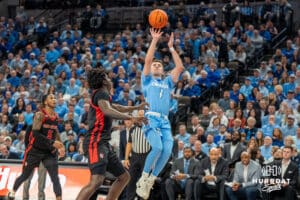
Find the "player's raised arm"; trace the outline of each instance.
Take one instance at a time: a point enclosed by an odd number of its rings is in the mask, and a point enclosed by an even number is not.
[[[150,73],[151,64],[153,60],[155,51],[156,49],[156,45],[160,38],[163,33],[161,30],[162,29],[158,29],[150,28],[150,32],[152,37],[152,40],[149,47],[145,58],[145,62],[144,66],[143,73],[145,76],[149,75]]]
[[[170,36],[170,38],[168,44],[169,49],[172,55],[173,60],[175,64],[175,68],[171,71],[171,76],[174,83],[176,83],[178,80],[178,78],[181,73],[184,69],[184,67],[182,61],[180,57],[174,48],[174,33],[172,32]]]

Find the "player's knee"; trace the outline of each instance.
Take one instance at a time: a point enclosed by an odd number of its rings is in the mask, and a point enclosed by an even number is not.
[[[151,147],[153,152],[157,155],[161,154],[161,153],[163,149],[162,145],[156,145]]]

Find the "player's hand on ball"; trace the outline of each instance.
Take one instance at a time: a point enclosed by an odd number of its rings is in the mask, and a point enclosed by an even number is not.
[[[63,143],[61,143],[61,142],[56,140],[53,144],[53,146],[57,149],[59,149],[64,147]]]

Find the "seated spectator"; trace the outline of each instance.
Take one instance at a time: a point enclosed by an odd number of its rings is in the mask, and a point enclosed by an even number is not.
[[[265,85],[265,80],[260,79],[262,80],[259,81],[258,88],[259,92],[261,93],[263,98],[264,98],[268,97],[269,93],[269,92],[266,86]]]
[[[250,154],[244,151],[241,155],[241,161],[237,163],[236,163],[234,171],[234,176],[232,184],[226,187],[226,193],[229,199],[236,199],[245,198],[246,196],[246,200],[249,200],[256,199],[257,195],[259,191],[259,185],[257,181],[257,183],[253,182],[253,180],[257,180],[261,178],[261,168],[259,164],[254,161],[250,159]]]
[[[77,144],[74,140],[74,142],[69,143],[67,147],[67,154],[68,160],[73,160],[74,155],[77,153]]]
[[[208,134],[206,138],[206,142],[202,144],[202,149],[201,147],[202,152],[203,152],[207,155],[209,155],[209,151],[213,148],[218,146],[213,142],[214,140],[214,135],[210,134]]]
[[[227,111],[230,107],[230,92],[226,90],[226,91],[223,92],[223,98],[220,98],[218,101],[218,105],[225,111]],[[229,118],[227,115],[226,116]]]
[[[241,122],[241,123],[240,127],[243,128],[244,128],[246,123],[246,119],[244,118],[242,109],[241,108],[237,108],[236,110],[235,108],[234,116],[233,118],[229,120],[229,122],[228,127],[231,128],[235,125],[234,124],[235,119],[239,119]]]
[[[219,131],[217,135],[214,135],[214,143],[218,145],[217,146],[223,147],[224,145],[227,141],[226,140],[226,135],[230,134],[231,133],[227,132],[227,129],[225,125],[221,124],[219,128]]]
[[[193,199],[194,178],[195,179],[196,177],[196,171],[199,164],[199,161],[192,157],[193,155],[193,151],[191,147],[185,147],[184,150],[184,156],[185,157],[176,159],[173,164],[172,167],[170,174],[170,178],[167,179],[165,184],[166,186],[166,191],[169,199],[176,199],[176,194],[180,193],[184,193],[186,199]]]
[[[293,148],[289,146],[285,146],[283,149],[282,157],[282,161],[276,161],[270,165],[272,166],[270,167],[275,166],[282,169],[281,173],[272,174],[271,178],[280,179],[280,180],[284,179],[285,181],[284,183],[280,183],[280,189],[275,191],[272,191],[270,195],[272,199],[297,199],[297,195],[296,191],[298,175],[299,174],[298,167],[294,162],[291,162],[292,152],[293,152]]]
[[[77,134],[74,130],[73,132],[72,125],[72,123],[68,121],[66,122],[65,122],[64,126],[64,130],[65,131],[61,132],[60,136],[62,143],[66,143],[67,142],[69,138],[68,136],[69,134],[71,138],[72,136],[72,140],[76,141],[77,139]]]
[[[202,142],[200,140],[196,140],[194,143],[193,150],[194,150],[194,154],[195,160],[196,158],[199,162],[200,161],[208,156],[203,152],[202,153],[201,147],[202,149]]]
[[[272,137],[273,131],[276,128],[281,128],[276,124],[275,123],[275,115],[271,115],[269,116],[269,120],[268,124],[262,126],[262,129],[261,129],[264,134],[264,136],[268,136]]]
[[[201,141],[201,143],[205,143],[206,141],[205,132],[203,127],[201,126],[197,128],[196,133],[197,139]]]
[[[281,125],[281,116],[277,115],[276,114],[276,109],[275,105],[270,104],[268,107],[268,114],[262,117],[262,126],[267,125],[269,122],[269,118],[272,116],[276,117],[275,118],[275,124],[279,126]]]
[[[71,97],[76,96],[80,95],[79,94],[79,86],[76,85],[75,82],[76,84],[76,79],[72,78],[71,77],[69,84],[66,88],[65,95],[70,95]]]
[[[282,127],[281,129],[283,137],[286,137],[290,135],[290,136],[294,136],[298,127],[298,125],[295,125],[295,116],[293,115],[288,115],[287,119],[288,118],[287,124]]]
[[[296,133],[295,137],[294,135],[293,138],[294,142],[296,146],[296,148],[300,154],[300,129],[298,126]]]
[[[283,84],[283,91],[284,95],[286,95],[287,96],[290,91],[291,91],[295,92],[296,84],[295,79],[296,77],[294,73],[290,74],[288,78],[288,82]]]
[[[225,114],[229,121],[229,122],[234,119],[235,112],[237,107],[236,104],[236,102],[235,101],[231,99],[229,105],[229,109],[226,110]]]
[[[233,101],[238,102],[238,96],[240,92],[239,89],[240,91],[240,87],[238,83],[234,83],[232,87],[232,90],[230,92],[230,99],[235,100]]]
[[[209,108],[207,106],[203,106],[202,109],[202,111],[200,115],[199,114],[200,125],[205,129],[209,126],[211,118],[211,115],[209,113]]]
[[[19,135],[21,131],[22,131],[26,130],[28,125],[25,123],[25,119],[23,114],[22,113],[18,115],[16,119],[15,124],[12,129],[13,133],[17,135]]]
[[[216,109],[216,113],[213,117],[212,115],[209,126],[212,127],[213,125],[213,123],[212,123],[214,119],[215,118],[219,118],[220,120],[220,124],[225,124],[223,125],[228,126],[228,119],[225,115],[223,110],[221,109],[223,108],[217,107]]]
[[[261,155],[264,157],[265,163],[269,163],[270,162],[269,160],[272,156],[272,138],[269,136],[265,136],[263,142],[264,140],[264,142],[263,146],[260,147]]]
[[[203,194],[212,193],[217,193],[218,199],[224,199],[224,183],[228,176],[228,165],[227,161],[223,158],[222,158],[218,149],[216,148],[212,148],[209,152],[209,157],[204,158],[200,163],[200,165],[196,174],[197,178],[195,181],[194,192],[194,198],[196,199],[200,199],[204,198]]]
[[[0,159],[20,159],[19,155],[15,152],[10,151],[7,146],[3,143],[1,143],[0,146]]]
[[[220,119],[217,117],[213,119],[212,126],[207,127],[205,134],[206,135],[208,134],[217,135],[219,134],[220,124],[221,126]]]
[[[218,85],[219,85],[219,81],[221,80],[221,76],[219,72],[218,70],[217,72],[217,67],[216,63],[212,62],[211,62],[209,66],[209,68],[207,72],[208,74],[207,73],[207,78],[209,81],[212,87],[213,85],[214,87]]]
[[[68,106],[68,112],[64,115],[63,119],[64,121],[73,120],[73,122],[77,124],[77,127],[79,122],[80,122],[79,116],[75,111],[75,107],[74,105],[70,103]]]
[[[287,98],[282,101],[287,104],[288,107],[294,110],[297,110],[299,103],[294,97],[294,95],[295,95],[293,90],[289,90],[287,96]]]
[[[185,146],[189,146],[189,142],[190,134],[186,132],[186,126],[182,124],[182,125],[179,126],[179,134],[176,135],[175,138],[176,139],[183,141]]]
[[[295,145],[294,141],[292,136],[288,136],[284,138],[284,146],[291,146]]]
[[[242,152],[246,150],[246,147],[240,143],[241,136],[239,132],[236,131],[232,133],[232,135],[231,142],[224,145],[223,153],[223,157],[228,161],[228,165],[231,173],[232,172],[233,172],[234,167],[237,162],[240,161],[240,156]]]
[[[282,147],[283,145],[283,135],[281,129],[277,128],[276,127],[273,131],[272,141],[272,145],[275,146]]]
[[[197,130],[197,128],[201,126],[200,124],[199,117],[197,115],[193,115],[191,119],[191,126],[188,130],[189,133],[193,135],[196,134]]]
[[[252,92],[253,86],[251,84],[251,79],[250,77],[246,77],[245,82],[246,83],[242,85],[240,89],[240,93],[244,94],[247,99],[248,97]]]
[[[207,76],[208,74],[204,69],[203,71],[202,69],[200,78],[197,79],[197,82],[201,89],[204,90],[210,88],[212,83],[210,81]]]
[[[235,120],[234,118],[233,125],[231,128],[228,128],[228,132],[232,134],[233,133],[237,131],[238,132],[241,134],[242,133],[244,133],[244,129],[241,127],[242,121],[240,119],[236,118]]]
[[[249,117],[247,120],[247,124],[244,130],[244,131],[246,135],[246,139],[247,141],[251,139],[251,138],[255,138],[256,132],[257,132],[257,128],[255,127],[256,121],[257,120],[253,117]]]

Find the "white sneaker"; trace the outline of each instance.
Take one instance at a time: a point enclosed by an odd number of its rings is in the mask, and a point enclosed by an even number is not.
[[[139,188],[137,184],[137,189],[136,191],[137,195],[146,200],[149,198],[150,193],[155,181],[156,177],[152,175],[150,175],[144,182],[140,182],[139,185],[140,183]]]
[[[143,171],[142,175],[136,184],[136,191],[137,195],[143,198],[145,189],[146,181],[149,176],[149,174],[148,173],[144,173]]]
[[[15,193],[11,191],[11,192],[8,193],[7,199],[10,200],[15,200]]]

